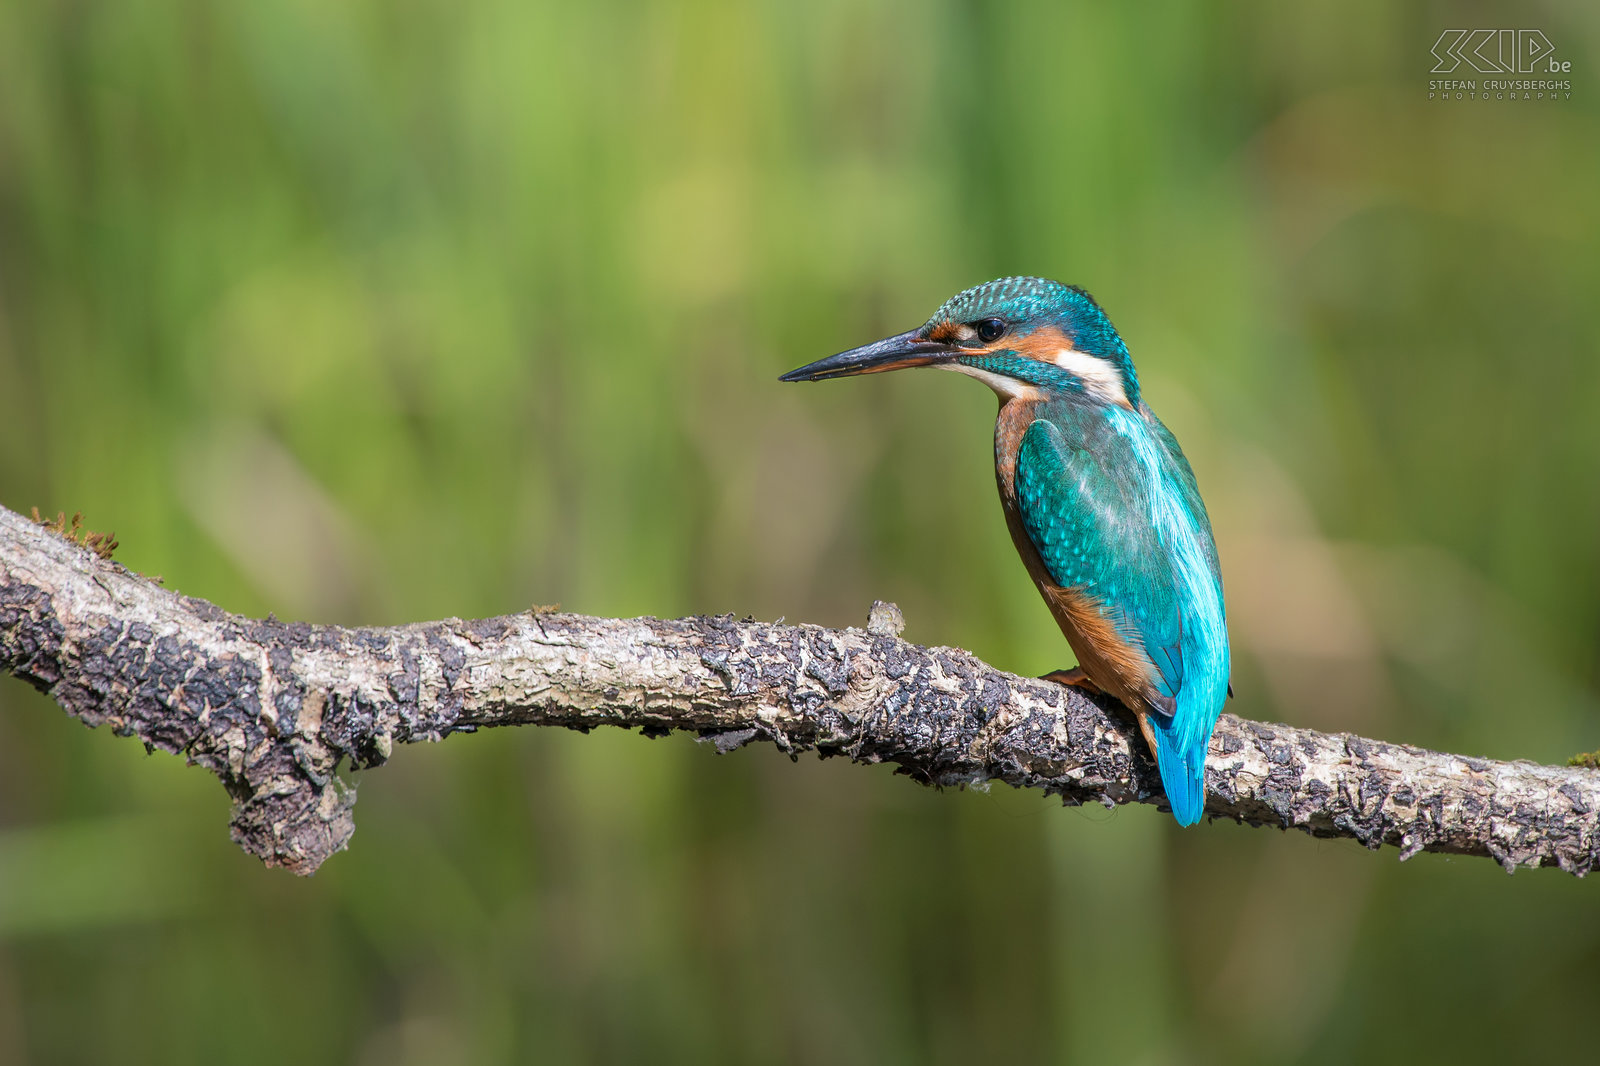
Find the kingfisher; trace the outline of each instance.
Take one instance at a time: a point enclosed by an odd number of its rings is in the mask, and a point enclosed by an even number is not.
[[[1145,402],[1129,350],[1103,310],[1084,289],[1037,277],[1007,277],[953,295],[919,328],[825,358],[782,375],[781,381],[814,381],[917,367],[935,367],[964,374],[988,385],[1000,400],[995,429],[996,479],[1011,539],[1078,661],[1077,667],[1044,675],[1048,679],[1112,695],[1134,713],[1159,770],[1173,814],[1180,825],[1196,824],[1204,810],[1204,764],[1213,728],[1229,692],[1230,658],[1221,575],[1212,529],[1191,468],[1175,438]]]

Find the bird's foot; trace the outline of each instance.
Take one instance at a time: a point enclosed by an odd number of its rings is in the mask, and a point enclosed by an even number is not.
[[[1096,695],[1103,694],[1103,690],[1090,679],[1079,666],[1069,669],[1056,670],[1040,676],[1040,680],[1048,680],[1064,685],[1082,689],[1091,694]]]
[[[1081,668],[1072,668],[1053,671],[1041,676],[1040,680],[1048,680],[1064,685],[1078,688],[1092,695],[1104,695],[1104,690],[1090,680]],[[1149,713],[1135,712],[1134,718],[1150,750],[1152,759],[1157,759],[1157,746]]]

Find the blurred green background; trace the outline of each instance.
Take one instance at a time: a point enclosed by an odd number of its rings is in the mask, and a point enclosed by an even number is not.
[[[1591,5],[1109,5],[818,0],[740,4],[0,0],[0,503],[70,512],[120,534],[126,564],[237,611],[351,624],[499,614],[548,603],[595,615],[726,613],[859,626],[873,597],[898,601],[914,641],[958,645],[1023,674],[1068,665],[1068,653],[1013,554],[993,492],[988,391],[954,375],[910,374],[813,387],[779,386],[781,370],[917,323],[956,289],[1006,273],[1036,273],[1085,284],[1102,300],[1138,358],[1148,397],[1186,445],[1214,515],[1229,592],[1239,714],[1484,755],[1554,762],[1600,746],[1600,124],[1600,10]],[[688,1063],[1582,1061],[1600,988],[1600,888],[1549,870],[1507,876],[1490,862],[1395,854],[1220,823],[1182,832],[1154,809],[1079,810],[1010,790],[935,793],[873,768],[751,750],[720,758],[685,739],[507,729],[409,749],[362,779],[354,845],[309,882],[260,867],[227,840],[225,795],[210,776],[68,719],[30,688],[0,679],[0,1062]],[[1538,25],[1573,66],[1571,100],[1429,102],[1430,47],[1443,28]]]

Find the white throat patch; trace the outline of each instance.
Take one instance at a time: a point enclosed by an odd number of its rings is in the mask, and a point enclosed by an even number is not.
[[[953,362],[937,364],[938,368],[952,371],[972,377],[989,386],[1002,400],[1023,399],[1036,399],[1042,396],[1041,390],[1030,384],[1004,375],[998,374],[979,368]]]

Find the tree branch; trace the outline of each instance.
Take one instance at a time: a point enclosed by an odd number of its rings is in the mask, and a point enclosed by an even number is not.
[[[355,794],[335,776],[339,763],[373,767],[389,759],[393,745],[501,725],[638,728],[650,735],[691,730],[723,752],[762,739],[793,755],[808,749],[865,762],[892,762],[920,782],[943,786],[996,780],[1060,795],[1067,804],[1165,803],[1155,768],[1125,711],[1057,685],[1000,672],[963,651],[900,641],[897,610],[877,608],[867,630],[735,621],[730,617],[619,620],[536,612],[490,619],[357,629],[244,618],[164,588],[21,516],[0,507],[0,667],[31,683],[89,726],[104,725],[213,771],[233,797],[232,838],[263,861],[307,875],[349,842]],[[1207,770],[1208,814],[1253,825],[1293,826],[1317,836],[1396,845],[1403,860],[1423,850],[1491,856],[1505,867],[1553,865],[1580,876],[1594,869],[1600,849],[1600,771],[1463,757],[1356,737],[1252,722],[1224,714],[1215,731]]]

